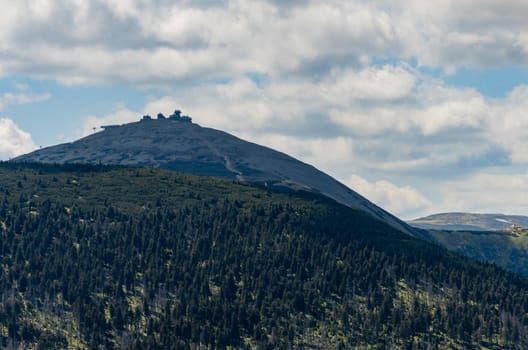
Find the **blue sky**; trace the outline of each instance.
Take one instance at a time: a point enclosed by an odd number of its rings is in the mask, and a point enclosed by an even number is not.
[[[438,0],[427,2],[415,0],[371,1],[364,0],[294,1],[253,0],[201,1],[132,0],[0,1],[3,10],[0,16],[0,159],[7,159],[36,148],[74,140],[90,133],[101,124],[130,122],[146,114],[169,113],[177,107],[192,115],[198,124],[221,129],[252,141],[284,151],[323,170],[385,208],[405,218],[447,211],[495,212],[528,215],[528,115],[528,2],[517,0]]]

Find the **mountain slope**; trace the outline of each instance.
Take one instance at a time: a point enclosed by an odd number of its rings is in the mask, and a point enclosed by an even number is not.
[[[433,241],[452,251],[479,261],[492,263],[524,276],[528,277],[528,221],[528,217],[517,215],[491,214],[459,213],[441,213],[414,220],[407,222],[411,225],[424,229],[428,229]]]
[[[410,225],[424,229],[445,230],[470,231],[501,231],[509,228],[514,225],[528,228],[528,216],[496,214],[457,213],[440,213],[421,218],[416,219],[408,222]]]
[[[478,261],[492,263],[528,278],[528,233],[519,234],[507,233],[499,231],[459,231],[429,230],[430,234],[438,244],[454,252]]]
[[[490,265],[481,265],[401,233],[385,223],[315,193],[289,190],[281,192],[226,180],[187,175],[155,169],[127,169],[73,165],[63,166],[7,164],[0,164],[0,296],[0,345],[5,348],[104,348],[161,349],[222,348],[401,349],[451,348],[524,349],[528,347],[528,281]]]
[[[326,174],[309,165],[299,161],[283,153],[252,143],[242,140],[224,132],[213,129],[201,127],[197,124],[170,119],[153,120],[149,119],[120,126],[109,127],[105,131],[94,134],[74,142],[46,148],[12,159],[17,162],[74,163],[108,164],[156,167],[199,175],[218,176],[252,182],[261,182],[273,186],[284,186],[294,188],[302,188],[321,193],[337,201],[353,208],[361,210],[411,235],[419,235],[420,231],[414,229]]]

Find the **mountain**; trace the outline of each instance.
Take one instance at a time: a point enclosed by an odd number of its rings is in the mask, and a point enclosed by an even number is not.
[[[528,221],[528,217],[517,215],[461,213],[441,213],[414,220],[407,222],[411,225],[428,230],[433,241],[450,250],[473,259],[484,262],[492,263],[524,276],[528,278]]]
[[[296,188],[318,192],[350,207],[364,211],[370,215],[386,222],[398,229],[412,235],[420,235],[421,231],[413,229],[403,222],[326,174],[311,166],[280,152],[238,138],[222,131],[203,127],[191,122],[189,118],[182,120],[178,113],[168,118],[151,119],[148,115],[138,122],[117,126],[106,126],[103,132],[96,133],[74,142],[46,148],[12,159],[16,162],[73,163],[105,164],[156,167],[199,175],[217,176],[255,183],[263,183],[269,186]]]
[[[477,263],[410,236],[360,210],[353,209],[315,192],[251,184],[150,168],[128,168],[71,164],[59,165],[0,163],[0,348],[40,349],[57,348],[96,349],[405,349],[528,349],[528,281],[494,266]]]
[[[496,214],[457,213],[440,213],[416,219],[408,222],[409,225],[424,229],[446,230],[467,231],[501,231],[509,229],[514,225],[528,228],[528,216]]]
[[[435,242],[452,251],[475,260],[483,262],[492,263],[528,278],[528,235],[526,231],[519,233],[515,233],[499,231],[456,231],[436,230],[432,229],[429,233]]]

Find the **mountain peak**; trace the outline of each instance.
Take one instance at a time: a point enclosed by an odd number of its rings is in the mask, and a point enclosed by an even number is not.
[[[104,125],[103,131],[95,133],[74,142],[45,148],[17,157],[12,161],[19,162],[113,164],[114,165],[156,167],[200,175],[230,178],[242,181],[262,183],[268,186],[279,186],[316,192],[320,193],[350,207],[360,210],[409,234],[416,235],[417,231],[328,175],[311,166],[281,152],[240,139],[223,131],[204,127],[192,122],[191,117],[183,115],[177,110],[167,118],[161,112],[155,119],[148,115],[143,116],[139,121],[121,125]]]

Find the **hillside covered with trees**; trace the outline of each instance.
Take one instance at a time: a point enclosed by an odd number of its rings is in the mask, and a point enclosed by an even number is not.
[[[225,180],[179,174],[162,170],[73,165],[1,164],[0,174],[0,346],[8,348],[151,349],[232,348],[287,349],[291,348],[336,349],[372,348],[417,349],[457,348],[520,349],[528,348],[528,281],[491,265],[483,265],[458,256],[442,248],[412,238],[371,217],[313,193],[278,191]]]

